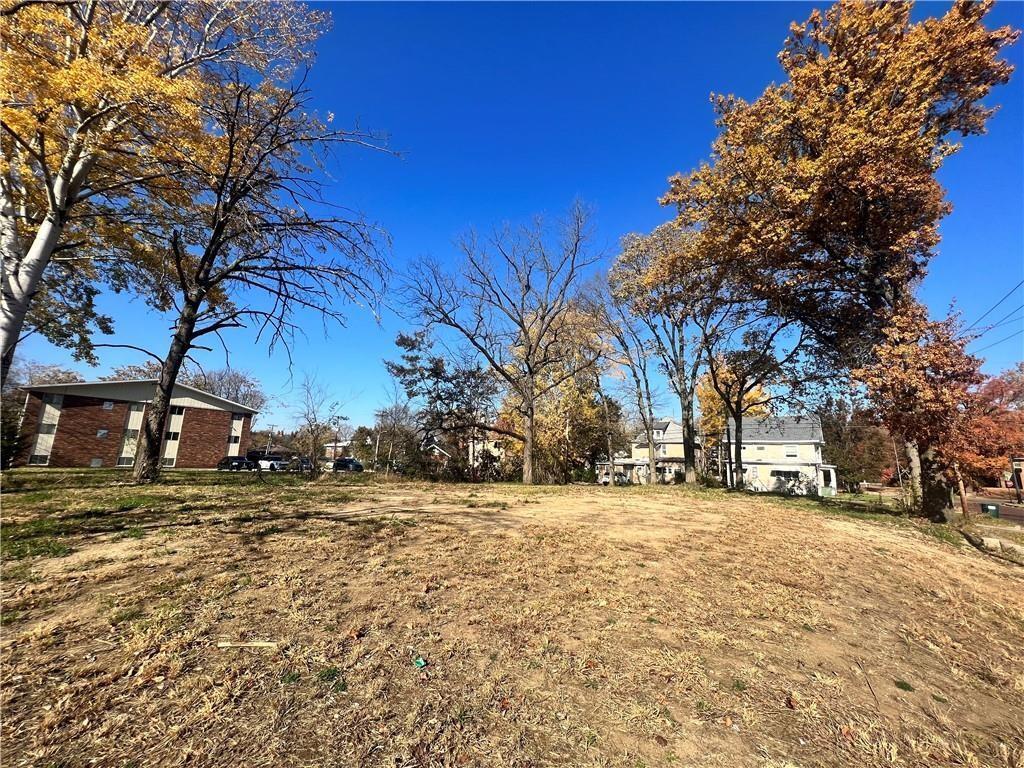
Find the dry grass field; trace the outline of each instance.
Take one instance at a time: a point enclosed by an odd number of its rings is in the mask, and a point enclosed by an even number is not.
[[[376,482],[365,476],[306,483],[297,478],[170,473],[166,484],[144,489],[116,484],[116,475],[21,471],[5,478],[2,500],[2,741],[4,766],[630,766],[1024,766],[1024,569],[982,555],[943,530],[909,521],[837,514],[815,504],[678,488],[463,486]]]

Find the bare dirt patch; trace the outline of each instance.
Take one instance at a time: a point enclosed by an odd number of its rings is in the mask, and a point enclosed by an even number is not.
[[[4,765],[269,766],[813,766],[1024,765],[1024,571],[928,535],[909,523],[878,523],[822,513],[810,505],[674,488],[542,488],[319,482],[276,477],[271,483],[180,473],[167,485],[141,491],[64,479],[53,493],[17,476],[4,495],[3,627],[1,645]]]

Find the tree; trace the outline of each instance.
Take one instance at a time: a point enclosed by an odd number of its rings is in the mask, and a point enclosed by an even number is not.
[[[968,340],[958,333],[956,317],[931,322],[924,307],[915,302],[901,306],[889,327],[883,331],[884,341],[876,347],[872,364],[854,371],[855,377],[865,385],[869,397],[887,427],[905,441],[911,468],[912,504],[924,514],[937,521],[945,521],[950,505],[950,492],[941,474],[945,471],[953,472],[962,485],[962,477],[958,459],[962,447],[960,441],[970,424],[975,407],[972,391],[984,379],[979,371],[980,361],[964,351]]]
[[[879,482],[887,472],[893,469],[893,443],[887,430],[879,424],[869,410],[845,399],[826,396],[811,409],[819,417],[823,435],[823,456],[826,462],[835,465],[838,480],[853,491],[860,482]]]
[[[583,318],[575,311],[577,286],[582,271],[596,260],[587,252],[590,235],[587,212],[577,202],[552,233],[539,217],[532,224],[514,230],[507,226],[484,241],[471,231],[459,241],[465,262],[454,276],[450,268],[428,260],[420,264],[404,289],[409,302],[427,325],[448,328],[464,340],[516,399],[516,406],[523,417],[522,433],[494,424],[489,429],[523,442],[523,483],[534,483],[534,452],[537,406],[542,397],[594,361],[592,356],[579,357],[580,347],[573,343],[588,334],[579,325]]]
[[[495,423],[498,409],[496,403],[500,388],[493,372],[467,354],[456,353],[447,356],[436,351],[428,332],[423,330],[411,334],[399,334],[395,343],[404,351],[399,361],[385,361],[386,368],[400,385],[416,410],[416,422],[424,440],[441,440],[451,448],[450,474],[465,474],[476,480],[478,464],[470,460],[470,444],[486,436]]]
[[[659,278],[663,263],[679,258],[678,254],[694,248],[696,235],[671,223],[657,227],[650,235],[628,235],[623,239],[622,250],[610,273],[613,295],[629,306],[629,312],[646,327],[660,366],[679,402],[684,439],[684,474],[686,482],[694,482],[696,478],[696,433],[694,417],[694,400],[697,377],[701,362],[699,336],[693,339],[687,338],[693,303],[688,293]]]
[[[262,409],[268,400],[260,382],[252,373],[239,369],[229,368],[205,370],[198,367],[194,370],[187,365],[182,367],[177,378],[177,383],[188,385],[212,394],[252,408],[258,411]],[[124,365],[113,368],[110,374],[100,380],[117,381],[159,379],[163,365],[153,360],[144,363]]]
[[[607,286],[597,287],[590,301],[590,314],[599,320],[600,334],[610,341],[602,354],[622,376],[624,388],[633,405],[647,444],[647,484],[657,482],[657,459],[654,433],[655,411],[655,391],[651,381],[655,360],[651,328],[635,314],[629,293],[622,290],[618,281],[619,275],[613,270],[609,275]]]
[[[691,173],[674,177],[663,202],[677,207],[680,225],[698,228],[698,250],[720,265],[741,292],[772,305],[781,316],[809,328],[838,367],[867,360],[894,312],[924,273],[938,239],[938,222],[951,209],[935,176],[945,159],[960,149],[954,137],[981,134],[995,109],[984,102],[991,89],[1007,81],[1013,68],[999,54],[1020,35],[1009,27],[987,30],[983,21],[993,3],[958,0],[944,16],[910,23],[912,3],[869,3],[841,0],[823,15],[815,10],[805,24],[794,26],[779,58],[787,80],[769,87],[751,104],[733,96],[714,97],[720,130],[710,161]],[[674,273],[684,275],[688,265],[683,258]]]
[[[136,261],[146,262],[154,253],[134,225],[147,218],[145,197],[156,195],[171,204],[188,202],[176,180],[177,169],[209,139],[198,106],[206,90],[219,84],[228,72],[272,70],[282,59],[308,54],[307,44],[324,25],[325,16],[297,4],[271,3],[236,4],[225,0],[192,3],[71,0],[53,3],[6,0],[0,7],[0,85],[5,95],[0,117],[0,253],[4,264],[0,297],[0,345],[3,349],[2,378],[6,377],[26,324],[88,359],[91,329],[108,330],[109,320],[94,312],[92,288],[72,293],[59,289],[71,283],[87,286],[101,275],[122,288]],[[64,307],[64,312],[32,307],[37,301]]]
[[[268,81],[253,87],[237,79],[228,82],[204,107],[204,114],[219,141],[184,164],[196,196],[186,209],[164,211],[170,232],[164,271],[177,313],[174,332],[167,354],[161,358],[161,374],[141,431],[134,475],[137,481],[151,481],[159,474],[159,451],[171,392],[185,358],[200,339],[251,323],[258,327],[258,338],[269,337],[269,346],[287,345],[302,325],[296,314],[307,310],[326,322],[345,322],[341,307],[345,302],[375,301],[386,274],[377,231],[358,218],[317,215],[320,208],[338,209],[322,199],[321,185],[307,164],[342,143],[366,144],[371,137],[364,133],[331,129],[308,112],[309,93],[300,85],[279,85]]]
[[[341,405],[315,376],[306,374],[301,385],[301,399],[296,412],[299,427],[294,442],[300,453],[310,460],[310,476],[314,478],[319,477],[322,472],[323,446],[334,436],[339,422],[344,419],[341,413]]]

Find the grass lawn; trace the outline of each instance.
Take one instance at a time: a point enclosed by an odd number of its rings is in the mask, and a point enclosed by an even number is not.
[[[370,475],[325,478],[313,484],[296,477],[170,472],[164,484],[139,489],[114,472],[17,471],[3,477],[1,660],[3,766],[680,766],[810,767],[815,766],[1024,766],[1024,569],[986,557],[936,526],[819,504],[672,487],[644,488],[477,486],[375,481]]]

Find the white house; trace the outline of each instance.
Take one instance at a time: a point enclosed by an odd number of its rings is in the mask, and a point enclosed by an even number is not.
[[[822,452],[824,441],[820,420],[817,416],[770,416],[745,419],[742,425],[742,455],[745,488],[757,491],[834,496],[837,488],[835,465],[824,464]],[[726,439],[724,434],[721,439],[723,446]]]
[[[684,452],[684,433],[682,424],[670,417],[654,421],[653,427],[654,449],[656,461],[657,481],[663,483],[673,482],[685,469]],[[615,472],[624,474],[634,482],[646,482],[649,471],[649,448],[646,433],[641,433],[632,440],[629,456],[622,455],[614,457],[613,462]],[[598,462],[598,476],[608,473],[609,462]],[[700,464],[701,445],[697,439],[695,463]]]

